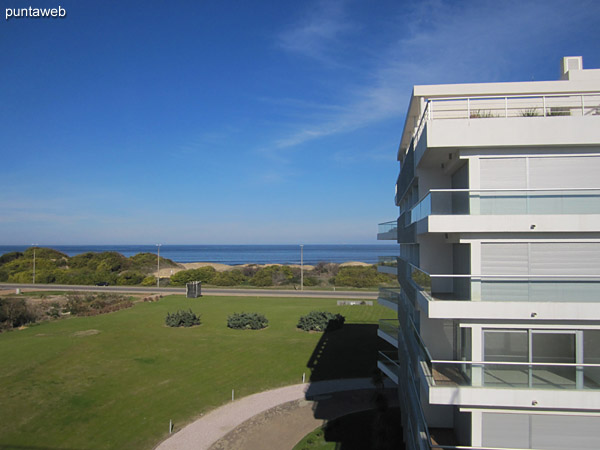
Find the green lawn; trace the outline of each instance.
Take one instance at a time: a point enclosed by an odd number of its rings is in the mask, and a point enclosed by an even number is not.
[[[207,297],[191,300],[178,296],[169,296],[156,303],[140,303],[129,309],[101,316],[60,320],[0,335],[0,448],[89,449],[121,448],[149,449],[166,437],[170,418],[178,429],[201,414],[230,400],[233,388],[237,398],[267,389],[300,382],[303,373],[316,380],[341,376],[369,376],[375,364],[377,346],[383,345],[376,337],[376,324],[378,318],[394,318],[394,312],[378,306],[336,306],[336,299],[262,298],[256,297]],[[295,327],[299,316],[315,309],[323,309],[344,314],[348,322],[343,329],[325,335],[298,331]],[[268,329],[257,331],[230,330],[225,326],[228,314],[243,311],[264,313],[270,321]],[[172,329],[164,326],[165,313],[189,308],[202,315],[202,325],[189,329]]]

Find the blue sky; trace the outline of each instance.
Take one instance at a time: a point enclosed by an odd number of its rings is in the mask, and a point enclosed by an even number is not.
[[[556,80],[561,56],[582,55],[585,68],[600,68],[600,3],[596,1],[365,1],[229,1],[225,0],[163,1],[2,0],[0,31],[0,244],[131,244],[376,243],[376,224],[398,216],[392,199],[399,166],[395,158],[412,85],[465,82]],[[60,6],[67,10],[66,19],[4,19],[6,8]]]

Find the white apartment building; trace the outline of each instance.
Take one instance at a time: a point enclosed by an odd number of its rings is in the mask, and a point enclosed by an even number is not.
[[[400,209],[399,220],[380,224],[378,239],[394,239],[399,243],[399,257],[381,257],[379,271],[397,273],[400,289],[381,289],[378,302],[399,312],[397,321],[381,321],[378,334],[399,349],[394,353],[380,353],[378,367],[398,384],[407,449],[443,448],[572,450],[600,448],[600,69],[584,70],[581,57],[565,57],[562,62],[562,79],[553,81],[414,86],[398,152],[401,168],[396,187],[396,204]]]

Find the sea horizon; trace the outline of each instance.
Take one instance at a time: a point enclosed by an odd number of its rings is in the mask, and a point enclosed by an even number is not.
[[[182,244],[160,244],[160,256],[180,263],[203,262],[219,263],[230,265],[253,264],[299,264],[301,260],[301,248],[299,244],[256,244],[230,244],[220,245],[216,244],[204,245]],[[379,256],[395,255],[398,251],[397,245],[383,244],[304,244],[302,254],[303,264],[316,264],[320,262],[342,263],[350,261],[357,261],[374,264],[378,261]],[[35,247],[51,248],[66,254],[70,257],[87,252],[96,252],[115,251],[127,257],[140,253],[157,253],[157,245],[132,244],[100,245],[40,245]],[[23,252],[32,245],[0,245],[0,255],[16,251]]]

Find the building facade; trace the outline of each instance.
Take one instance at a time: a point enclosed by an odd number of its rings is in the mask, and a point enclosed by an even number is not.
[[[398,152],[401,168],[396,187],[395,203],[399,208],[399,219],[380,225],[378,238],[397,240],[400,254],[380,258],[379,271],[398,274],[399,289],[381,289],[378,302],[399,312],[397,321],[381,321],[378,335],[398,348],[397,352],[379,354],[378,368],[398,384],[405,440],[409,449],[437,448],[441,445],[501,449],[600,449],[600,70],[583,70],[582,57],[563,58],[559,81],[414,86]]]

